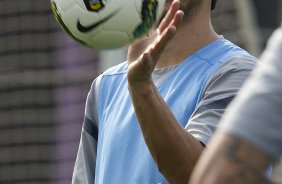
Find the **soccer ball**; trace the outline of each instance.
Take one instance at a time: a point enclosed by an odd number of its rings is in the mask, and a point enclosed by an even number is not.
[[[160,18],[164,9],[165,3],[166,0],[51,0],[53,12],[58,22],[65,31],[75,40],[82,44],[91,48],[102,49],[119,48],[127,45],[137,38],[142,37]]]

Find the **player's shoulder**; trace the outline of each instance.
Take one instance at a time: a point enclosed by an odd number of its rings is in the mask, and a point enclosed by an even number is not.
[[[224,73],[236,74],[239,75],[243,73],[249,73],[257,66],[258,62],[259,62],[257,58],[252,55],[245,50],[241,48],[235,44],[227,40],[225,40],[225,46],[223,47],[226,47],[225,52],[222,56],[218,56],[215,60],[215,62],[219,63],[219,67],[217,69],[215,73],[216,74],[222,75]]]
[[[257,62],[257,58],[256,58],[249,53],[248,52],[237,45],[233,43],[228,40],[224,39],[223,43],[218,54],[215,54],[214,59],[214,61],[220,63],[225,64],[230,64],[236,61],[235,63],[244,65],[244,63],[247,64],[250,62],[252,63],[256,63]]]
[[[240,59],[244,64],[244,62],[248,63],[251,59],[255,64],[258,60],[246,51],[230,41],[221,36],[220,38],[205,47],[198,52],[196,54],[201,58],[208,61],[210,64],[214,65],[220,65],[220,66],[226,63],[228,63],[235,58],[240,58]]]
[[[96,91],[100,91],[101,89],[102,88],[108,90],[112,89],[116,89],[119,85],[124,85],[127,80],[127,70],[128,66],[127,61],[124,62],[119,64],[108,69],[102,73],[96,78],[94,86],[95,86]]]
[[[236,68],[239,69],[254,69],[257,65],[259,61],[258,60],[258,59],[250,55],[240,55],[236,56],[236,55],[232,57],[231,57],[219,67],[219,70],[231,70]]]
[[[223,81],[237,81],[233,83],[238,83],[238,84],[246,80],[251,73],[255,69],[259,62],[257,58],[253,56],[243,49],[229,41],[224,39],[222,42],[223,42],[221,46],[222,50],[217,51],[222,53],[222,55],[219,55],[215,54],[211,60],[213,60],[213,62],[217,64],[217,65],[216,69],[212,72],[207,83],[208,85],[215,82],[216,81],[221,81],[217,83],[225,83]]]
[[[113,66],[103,72],[97,77],[94,80],[91,85],[91,89],[90,93],[93,94],[91,93],[95,94],[96,93],[97,95],[100,88],[100,85],[103,78],[108,77],[122,75],[126,74],[127,68],[127,61],[122,63],[121,63],[115,66]]]
[[[220,65],[213,73],[209,78],[208,83],[207,81],[207,86],[209,86],[217,81],[217,84],[223,84],[230,87],[230,86],[237,85],[240,87],[243,82],[249,77],[252,72],[256,67],[258,63],[258,60],[254,57],[246,55],[242,55],[240,56],[235,56],[230,58]],[[223,81],[227,81],[227,83],[225,82]]]

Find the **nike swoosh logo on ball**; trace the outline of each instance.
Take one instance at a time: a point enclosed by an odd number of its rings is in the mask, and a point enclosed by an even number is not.
[[[77,28],[80,32],[85,33],[91,31],[97,27],[110,19],[118,13],[119,13],[119,10],[118,10],[114,11],[114,12],[103,19],[91,25],[87,26],[85,26],[80,23],[80,20],[77,21]]]

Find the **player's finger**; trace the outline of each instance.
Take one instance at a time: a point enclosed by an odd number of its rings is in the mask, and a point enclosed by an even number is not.
[[[166,29],[168,25],[169,26],[175,15],[175,14],[179,8],[180,6],[180,1],[178,0],[174,0],[170,6],[170,7],[167,13],[166,14],[166,15],[161,22],[158,28],[161,33],[165,30],[165,27]]]
[[[179,26],[183,18],[184,14],[184,12],[180,10],[178,10],[174,17],[174,18],[171,24],[164,32],[162,36],[161,34],[161,39],[156,42],[156,44],[152,50],[151,55],[153,59],[151,60],[155,62],[155,65],[158,61],[158,60],[162,53],[168,43],[174,36],[176,32],[177,27]]]
[[[182,10],[178,10],[175,15],[173,21],[172,21],[170,26],[174,25],[177,29],[178,27],[182,21],[184,16],[184,12]]]

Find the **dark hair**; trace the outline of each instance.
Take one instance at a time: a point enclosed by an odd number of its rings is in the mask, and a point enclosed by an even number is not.
[[[211,5],[211,10],[214,10],[216,5],[217,0],[212,0]]]

